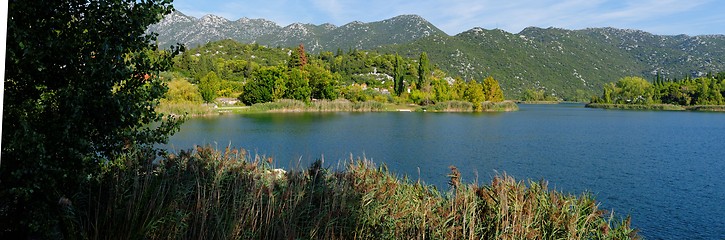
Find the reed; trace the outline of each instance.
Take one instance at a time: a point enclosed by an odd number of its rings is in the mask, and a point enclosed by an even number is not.
[[[184,115],[193,116],[202,116],[209,115],[218,114],[213,108],[208,105],[204,105],[200,103],[185,101],[171,102],[173,101],[162,100],[158,106],[156,110],[160,113],[180,116]]]
[[[426,109],[427,111],[442,112],[473,112],[473,104],[469,102],[465,101],[447,101],[445,102],[439,102],[434,105],[429,107]]]
[[[261,103],[255,104],[251,106],[251,110],[255,112],[299,112],[306,111],[307,106],[303,101],[288,99],[280,99],[273,102]]]
[[[382,103],[373,101],[359,102],[354,102],[344,99],[332,100],[334,101],[326,100],[319,100],[306,105],[303,101],[286,99],[282,99],[274,102],[256,104],[252,105],[250,111],[253,112],[364,112],[385,111],[385,105]]]
[[[107,164],[102,174],[92,177],[86,189],[68,209],[68,229],[81,233],[80,238],[93,239],[367,239],[627,239],[639,238],[629,224],[629,218],[622,220],[601,210],[591,195],[574,196],[548,190],[546,182],[518,181],[505,174],[494,177],[489,185],[465,184],[456,168],[452,167],[450,190],[442,192],[431,186],[396,175],[364,158],[350,159],[344,162],[344,170],[332,170],[319,161],[304,169],[286,171],[275,169],[273,159],[249,154],[245,150],[229,148],[217,150],[207,146],[156,157],[152,151],[135,151]]]
[[[519,109],[518,105],[514,102],[512,101],[492,102],[488,101],[482,103],[482,111],[487,112],[505,112],[518,111]]]

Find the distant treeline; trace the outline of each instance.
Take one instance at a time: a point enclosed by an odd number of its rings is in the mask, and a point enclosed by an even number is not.
[[[602,96],[597,96],[592,99],[592,103],[617,104],[669,104],[685,106],[702,105],[721,105],[725,104],[723,97],[725,94],[725,72],[721,72],[716,74],[707,74],[706,76],[695,78],[686,77],[682,79],[669,79],[657,77],[652,83],[640,77],[625,77],[614,83],[605,84]]]

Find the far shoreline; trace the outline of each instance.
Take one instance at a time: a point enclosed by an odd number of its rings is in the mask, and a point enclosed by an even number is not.
[[[594,103],[590,103],[585,105],[586,108],[612,109],[619,110],[628,110],[651,111],[681,111],[704,112],[725,112],[725,105],[704,105],[684,106],[669,104],[610,104]]]
[[[383,103],[372,101],[362,102],[338,101],[330,101],[307,103],[301,101],[284,99],[273,102],[255,104],[250,106],[233,106],[209,107],[207,111],[201,112],[197,111],[191,113],[187,111],[186,114],[173,112],[161,112],[176,118],[182,116],[191,117],[210,117],[233,114],[287,113],[321,113],[344,112],[429,112],[452,113],[479,113],[502,112],[511,112],[518,111],[519,107],[515,101],[508,100],[501,102],[483,102],[478,109],[474,109],[473,104],[468,102],[456,101],[443,102],[438,104],[424,106],[413,104],[405,104]]]

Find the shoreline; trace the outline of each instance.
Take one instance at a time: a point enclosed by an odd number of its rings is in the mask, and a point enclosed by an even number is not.
[[[488,112],[511,112],[520,110],[517,103],[509,100],[501,102],[483,102],[479,111],[473,110],[473,104],[462,104],[458,102],[443,102],[436,105],[424,106],[408,104],[381,103],[372,101],[362,102],[354,102],[338,100],[332,101],[321,101],[308,104],[301,101],[293,100],[279,100],[275,102],[261,103],[250,106],[227,106],[215,108],[209,108],[207,112],[202,114],[194,113],[187,113],[186,117],[211,117],[230,114],[247,114],[270,113],[313,113],[350,112],[440,112],[444,113],[449,112],[467,113]],[[174,116],[183,116],[186,114],[181,114],[172,112],[162,112]]]
[[[516,101],[517,104],[523,104],[540,105],[554,105],[564,103],[560,101]]]
[[[641,104],[609,104],[593,103],[589,103],[584,106],[587,108],[612,109],[619,110],[629,110],[652,111],[681,111],[704,112],[725,112],[725,105],[704,105],[684,106],[668,104],[651,104],[647,105]]]

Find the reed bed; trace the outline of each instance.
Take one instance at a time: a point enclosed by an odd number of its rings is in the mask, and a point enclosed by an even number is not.
[[[439,112],[474,112],[478,111],[489,112],[505,112],[516,111],[519,109],[517,104],[513,101],[493,102],[488,101],[481,103],[481,105],[477,106],[470,102],[462,101],[448,101],[444,102],[439,102],[434,105],[427,108],[426,110],[430,111]]]
[[[546,182],[518,181],[505,174],[494,177],[489,185],[466,184],[461,182],[460,171],[451,166],[450,188],[443,193],[432,186],[392,174],[384,165],[379,167],[364,157],[345,161],[343,170],[332,170],[317,160],[309,168],[286,171],[275,169],[273,159],[251,155],[243,149],[216,150],[210,147],[198,147],[192,150],[157,157],[151,151],[136,151],[106,165],[104,173],[90,178],[87,190],[67,206],[66,231],[80,233],[83,239],[561,239],[632,239],[638,237],[629,224],[629,218],[621,219],[602,210],[590,195],[573,196],[547,189]]]
[[[469,102],[465,101],[448,101],[444,102],[439,102],[434,105],[429,107],[426,109],[427,111],[442,112],[473,112],[474,110],[473,104]]]
[[[157,108],[157,112],[165,114],[177,115],[179,116],[183,115],[194,116],[203,116],[207,115],[218,114],[213,108],[208,105],[204,105],[200,103],[184,101],[174,102],[162,100]]]
[[[320,100],[307,104],[303,101],[286,99],[282,99],[274,102],[256,104],[252,105],[250,110],[253,112],[368,112],[385,111],[385,105],[382,103],[373,101],[359,102],[354,102],[344,99],[332,100],[334,101],[326,100]]]
[[[487,101],[482,103],[482,111],[487,112],[505,112],[518,111],[519,109],[518,105],[514,102],[513,101],[493,102]]]
[[[261,103],[255,104],[251,106],[251,109],[256,112],[301,112],[306,110],[307,106],[303,101],[288,99],[280,99],[273,102]]]

